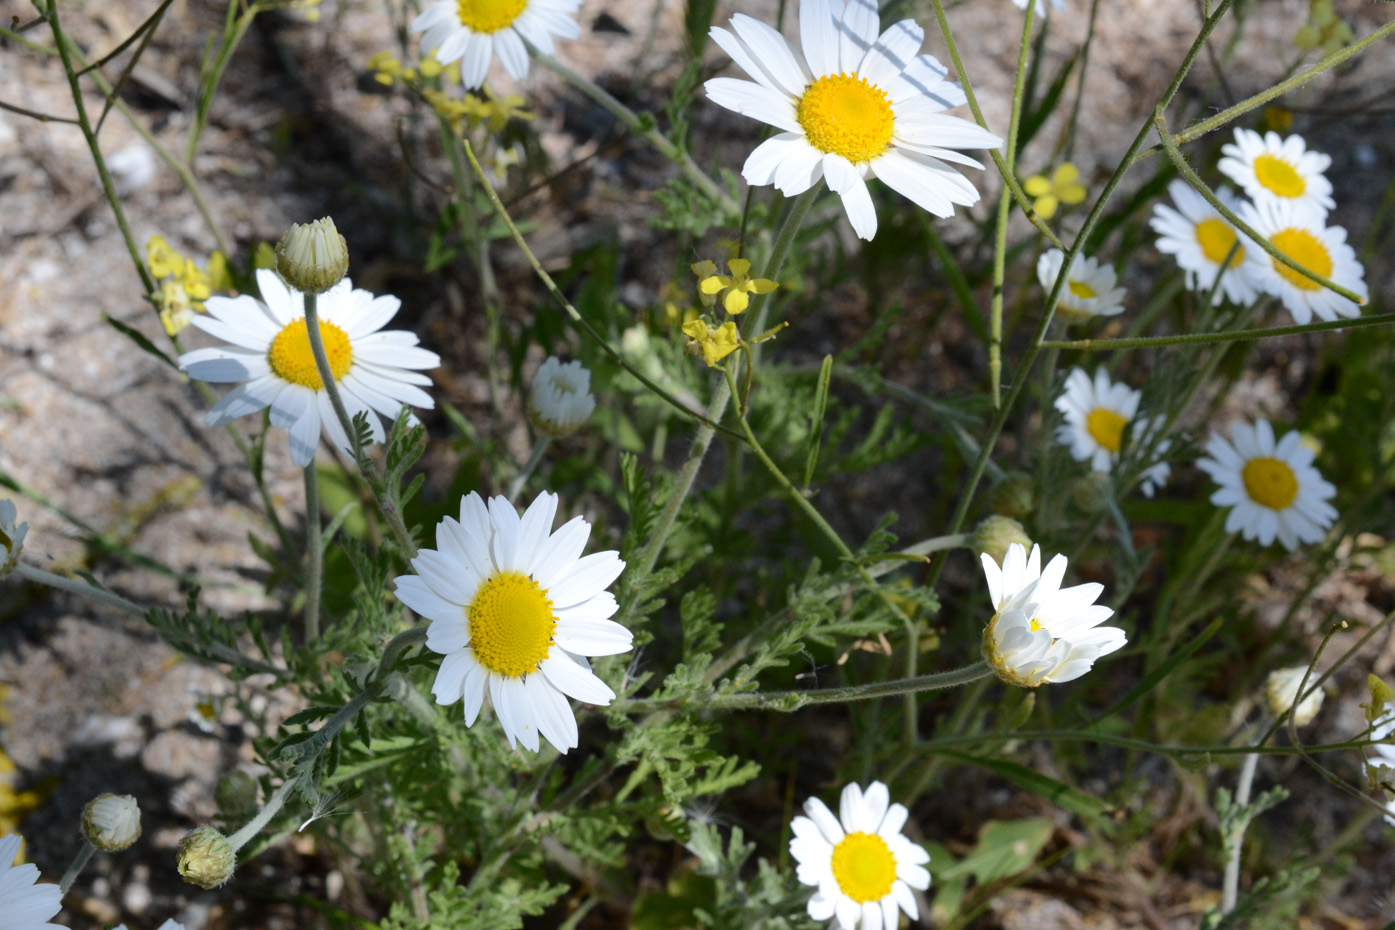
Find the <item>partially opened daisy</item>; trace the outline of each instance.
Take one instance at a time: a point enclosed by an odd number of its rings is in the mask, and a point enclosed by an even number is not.
[[[48,922],[62,907],[62,895],[57,884],[37,884],[40,875],[37,866],[31,864],[15,865],[15,861],[20,851],[23,840],[19,835],[9,834],[0,839],[0,926],[7,930],[63,930],[62,926]]]
[[[1159,418],[1146,418],[1135,423],[1141,392],[1122,384],[1113,383],[1103,368],[1097,369],[1093,379],[1080,368],[1073,368],[1067,378],[1064,391],[1053,404],[1064,416],[1066,422],[1057,429],[1057,441],[1069,447],[1075,461],[1089,461],[1092,470],[1105,473],[1111,472],[1121,455],[1126,427],[1134,423],[1132,438],[1137,443],[1160,426]],[[1145,496],[1151,497],[1156,487],[1165,483],[1171,468],[1166,462],[1158,462],[1145,469],[1140,488]],[[1169,443],[1161,441],[1155,450],[1158,456],[1166,452]]]
[[[17,523],[18,509],[12,500],[3,498],[0,502],[0,577],[9,574],[18,563],[23,548],[23,544],[28,528],[28,523]]]
[[[1159,236],[1157,247],[1160,252],[1172,254],[1183,271],[1187,288],[1198,293],[1214,292],[1213,303],[1220,303],[1224,297],[1239,305],[1250,305],[1259,297],[1259,291],[1251,279],[1246,259],[1250,250],[1261,251],[1245,238],[1184,180],[1175,178],[1167,188],[1176,207],[1156,204],[1150,226]],[[1238,211],[1241,203],[1227,186],[1216,188],[1216,195],[1231,211]]]
[[[590,389],[590,371],[578,360],[562,363],[556,356],[550,356],[543,363],[535,377],[528,402],[528,416],[537,428],[551,438],[560,438],[572,434],[587,421],[595,410],[595,399]]]
[[[1335,496],[1335,488],[1313,467],[1314,452],[1302,444],[1300,432],[1292,431],[1277,442],[1270,422],[1260,418],[1253,426],[1238,422],[1231,427],[1230,440],[1213,434],[1206,445],[1207,456],[1196,462],[1220,487],[1209,500],[1218,507],[1233,507],[1225,523],[1226,532],[1241,532],[1244,539],[1256,539],[1266,547],[1277,539],[1291,552],[1301,543],[1319,543],[1338,514],[1328,501]]]
[[[1331,196],[1332,186],[1323,173],[1331,163],[1330,155],[1307,151],[1303,138],[1296,134],[1283,138],[1271,130],[1262,137],[1254,131],[1236,127],[1234,143],[1223,146],[1218,169],[1238,184],[1254,202],[1285,202],[1313,207],[1324,215],[1336,205]]]
[[[1111,265],[1099,263],[1095,258],[1077,254],[1068,274],[1066,285],[1061,294],[1057,307],[1057,313],[1065,322],[1078,323],[1097,316],[1113,316],[1122,313],[1126,290],[1117,286],[1117,274]],[[1040,257],[1037,264],[1038,281],[1049,293],[1061,271],[1065,256],[1063,250],[1052,248]]]
[[[970,206],[980,198],[977,189],[946,162],[983,167],[955,149],[995,148],[1002,139],[969,121],[943,112],[966,102],[961,86],[946,80],[947,71],[932,55],[917,55],[925,33],[913,20],[901,20],[879,35],[879,13],[875,0],[802,0],[800,7],[801,54],[776,29],[740,13],[731,18],[732,31],[713,27],[711,36],[755,82],[721,77],[705,82],[709,97],[717,104],[782,130],[756,148],[743,166],[743,176],[751,186],[773,185],[788,197],[803,193],[823,178],[840,197],[857,236],[871,240],[877,230],[877,215],[865,182],[874,176],[925,210],[942,217],[953,215],[955,205]]]
[[[312,461],[323,428],[337,447],[352,453],[352,446],[332,408],[312,354],[301,294],[287,287],[276,273],[262,268],[256,275],[261,300],[245,295],[234,298],[212,297],[205,302],[206,313],[192,319],[193,325],[232,344],[187,352],[179,358],[180,368],[196,379],[213,382],[244,382],[216,404],[205,417],[209,426],[222,426],[239,417],[269,407],[272,425],[288,430],[292,462],[301,468]],[[405,404],[430,409],[435,402],[420,386],[432,383],[416,370],[433,369],[441,363],[437,354],[418,347],[416,334],[405,331],[379,331],[399,310],[400,300],[354,288],[347,277],[317,298],[319,329],[333,375],[350,417],[365,412],[376,443],[386,436],[380,416],[396,419]]]
[[[1280,202],[1271,201],[1254,204],[1243,203],[1237,215],[1284,254],[1302,266],[1365,298],[1368,292],[1364,279],[1364,271],[1346,237],[1344,227],[1326,225],[1324,214],[1315,208]],[[1359,305],[1290,268],[1257,247],[1247,253],[1245,270],[1254,284],[1266,293],[1278,297],[1297,323],[1308,324],[1314,316],[1327,321],[1360,315]]]
[[[1040,546],[1033,545],[1029,558],[1023,545],[1010,545],[1001,567],[985,554],[981,558],[995,613],[985,629],[982,648],[984,658],[1002,681],[1027,688],[1073,680],[1087,673],[1097,659],[1121,648],[1127,642],[1123,629],[1099,626],[1113,615],[1113,609],[1094,603],[1103,591],[1103,586],[1094,582],[1061,589],[1067,562],[1065,555],[1056,555],[1042,571]]]
[[[854,782],[842,790],[838,818],[815,796],[805,801],[806,816],[795,816],[791,822],[790,852],[798,863],[796,875],[801,884],[818,887],[808,904],[808,914],[817,921],[835,918],[842,930],[852,930],[860,924],[863,930],[895,930],[899,925],[898,907],[913,920],[918,919],[918,908],[911,889],[925,891],[932,881],[926,866],[930,854],[900,833],[909,813],[902,804],[890,804],[887,785],[874,781],[865,792]]]
[[[421,50],[424,55],[434,50],[436,61],[444,65],[460,60],[462,85],[467,89],[476,89],[483,85],[491,61],[496,52],[508,75],[517,80],[524,78],[529,71],[529,54],[526,42],[544,54],[553,55],[553,35],[572,40],[580,35],[580,28],[574,17],[580,6],[580,0],[440,0],[413,19],[410,30],[422,33]]]
[[[437,526],[437,550],[421,549],[410,564],[416,573],[395,578],[397,598],[429,621],[426,647],[444,656],[432,690],[439,704],[447,705],[463,698],[466,727],[475,723],[487,692],[511,747],[519,743],[537,752],[540,734],[562,753],[578,745],[578,728],[567,697],[597,705],[608,705],[616,694],[592,672],[585,658],[629,652],[633,634],[609,618],[619,609],[615,597],[605,590],[625,567],[614,550],[582,556],[591,525],[579,515],[552,533],[559,497],[543,491],[522,516],[502,495],[487,503],[474,492],[462,499],[459,522],[448,517]]]

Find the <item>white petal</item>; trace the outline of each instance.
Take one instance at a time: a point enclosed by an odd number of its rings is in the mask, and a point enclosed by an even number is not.
[[[895,23],[885,31],[864,58],[857,69],[859,76],[873,84],[882,86],[907,68],[918,53],[924,39],[924,30],[913,20],[907,19]]]
[[[815,78],[839,72],[839,21],[843,3],[832,3],[828,0],[800,0],[800,41],[803,54]]]
[[[830,153],[823,156],[823,170],[828,186],[842,197],[844,208],[857,235],[864,240],[871,240],[875,235],[877,224],[876,212],[865,183],[858,171],[842,156]]]
[[[840,23],[840,34],[839,71],[856,74],[859,65],[877,40],[880,24],[877,0],[849,0]]]
[[[706,81],[705,88],[710,99],[715,103],[746,116],[762,121],[783,130],[802,134],[803,130],[797,119],[794,102],[781,93],[753,82],[727,78],[716,78]]]
[[[614,691],[592,672],[581,667],[575,662],[563,655],[550,655],[540,664],[541,671],[558,691],[585,703],[602,706],[610,704],[615,696]]]

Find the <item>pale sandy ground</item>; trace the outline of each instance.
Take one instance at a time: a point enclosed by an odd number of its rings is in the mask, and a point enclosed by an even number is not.
[[[95,181],[88,153],[75,127],[0,114],[0,468],[95,528],[129,532],[130,548],[207,580],[207,602],[226,609],[265,604],[245,538],[249,531],[269,538],[252,485],[228,436],[204,428],[200,395],[102,321],[107,313],[166,345]],[[170,850],[183,830],[210,815],[216,777],[251,756],[245,733],[230,707],[207,734],[189,722],[200,695],[227,691],[220,673],[179,659],[139,622],[67,597],[19,593],[7,582],[0,636],[0,679],[13,686],[3,744],[24,784],[49,784],[53,796],[24,826],[33,858],[54,879],[77,848],[76,811],[98,790],[129,791],[146,803],[146,832],[137,855],[97,862],[95,883],[67,918],[74,927],[123,920],[140,929],[177,914],[191,927],[236,925],[234,894],[205,895],[172,879]],[[394,275],[419,276],[400,229],[372,220],[405,183],[391,132],[401,101],[361,93],[365,60],[394,41],[383,5],[327,2],[319,26],[283,18],[270,30],[253,29],[233,64],[195,165],[223,232],[239,244],[276,239],[288,224],[335,210],[354,250],[376,256],[353,271],[367,285]],[[1097,185],[1115,164],[1176,66],[1199,21],[1194,3],[1107,0],[1102,6],[1074,159]],[[1336,159],[1338,218],[1360,243],[1395,162],[1391,116],[1346,118],[1337,111],[1389,94],[1395,56],[1389,43],[1284,101],[1299,110],[1297,128]],[[581,15],[587,34],[562,48],[565,61],[623,92],[643,49],[642,70],[660,84],[672,77],[682,13],[678,0],[660,0],[654,42],[644,46],[655,3],[588,0]],[[209,4],[177,0],[146,57],[141,115],[172,148],[183,139],[200,42],[223,14]],[[617,229],[625,247],[644,248],[657,205],[612,163],[598,161],[584,212],[539,233],[539,252],[553,261]],[[1218,106],[1268,85],[1284,67],[1306,4],[1295,0],[1260,0],[1220,91],[1203,59],[1187,90]],[[950,13],[990,126],[1005,125],[1020,14],[1005,0],[972,0]],[[214,245],[174,174],[163,166],[122,198],[138,243],[157,233],[202,259]],[[607,117],[536,70],[524,86],[556,164],[591,153]],[[54,115],[73,112],[58,65],[10,46],[0,50],[0,99]],[[154,8],[152,0],[65,6],[67,28],[95,54],[109,50]],[[699,159],[737,169],[759,127],[700,101],[694,114]],[[32,564],[72,564],[83,552],[63,518],[21,498]],[[479,330],[449,298],[406,308],[397,323],[416,328],[435,346]],[[137,600],[177,604],[180,596],[168,580],[100,558],[90,566],[105,583]],[[1111,927],[1060,903],[1017,902],[999,915],[1004,927]],[[274,496],[294,529],[301,481],[278,436],[269,444],[268,475]],[[1052,66],[1085,34],[1081,0],[1050,22]],[[483,385],[467,371],[440,375],[442,393],[463,408],[482,407]],[[1337,4],[1362,35],[1389,19],[1390,4]],[[112,114],[100,137],[107,154],[144,146],[119,114]],[[1049,161],[1054,122],[1021,160],[1028,173]],[[632,296],[653,301],[659,279],[640,261]],[[775,3],[760,1],[723,11],[773,18]],[[1367,267],[1373,293],[1391,282],[1388,264]],[[604,11],[631,34],[588,29]],[[3,0],[0,16],[28,18],[28,4]],[[985,172],[980,216],[995,199],[993,177]],[[663,98],[646,85],[634,102],[657,107]],[[479,350],[457,347],[446,354],[465,359]],[[932,24],[929,51],[944,54]],[[512,250],[500,249],[501,263],[516,266]],[[151,106],[152,90],[176,99]],[[132,525],[132,507],[149,512]],[[1212,106],[1191,106],[1193,119]]]

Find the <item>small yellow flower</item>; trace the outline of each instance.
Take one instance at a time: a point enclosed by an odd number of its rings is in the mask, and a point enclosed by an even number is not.
[[[1042,219],[1051,219],[1060,204],[1075,205],[1083,202],[1086,196],[1086,188],[1079,182],[1080,172],[1071,162],[1065,162],[1056,168],[1049,180],[1041,175],[1034,175],[1027,179],[1023,186],[1025,193],[1034,198],[1033,208]]]
[[[1292,130],[1294,122],[1294,116],[1292,111],[1279,106],[1272,105],[1264,108],[1263,115],[1265,126],[1271,130],[1282,133],[1286,133]]]
[[[702,260],[691,265],[690,269],[699,278],[699,283],[708,278],[716,275],[717,271],[716,264],[710,260]],[[708,294],[699,287],[699,298],[703,307],[709,308],[715,305],[717,293]]]
[[[234,284],[230,267],[226,256],[221,251],[216,251],[210,256],[206,271],[208,286],[212,291],[229,291],[233,289]]]
[[[420,68],[420,74],[424,77],[429,79],[437,77],[444,71],[443,67],[435,57],[434,51],[421,61]]]
[[[211,295],[209,277],[190,260],[186,259],[185,264],[180,276],[180,282],[197,310],[203,311],[202,301]]]
[[[530,120],[535,119],[535,114],[522,108],[527,99],[520,94],[512,94],[502,97],[496,95],[492,89],[486,85],[484,91],[488,98],[487,111],[487,120],[488,128],[491,133],[498,133],[511,119]]]
[[[172,275],[179,274],[182,269],[185,260],[182,255],[168,245],[164,237],[156,235],[151,237],[147,246],[147,261],[152,275],[157,279]]]
[[[735,322],[729,321],[715,329],[711,329],[703,319],[697,319],[685,324],[682,328],[684,333],[689,337],[688,352],[695,355],[700,351],[709,366],[714,366],[738,347],[740,339]]]
[[[188,327],[194,314],[202,310],[201,304],[196,308],[183,284],[176,280],[169,280],[164,283],[158,299],[160,304],[159,317],[167,333],[174,337]]]
[[[742,313],[749,307],[750,293],[763,294],[770,293],[778,287],[777,281],[761,278],[753,278],[749,277],[750,261],[743,259],[732,259],[727,263],[732,275],[726,276],[713,274],[700,280],[699,289],[701,293],[715,297],[720,292],[727,291],[723,304],[727,312],[734,315]]]
[[[389,52],[383,51],[375,54],[369,59],[367,65],[369,69],[375,72],[374,79],[379,83],[390,87],[403,75],[404,69],[401,61]]]

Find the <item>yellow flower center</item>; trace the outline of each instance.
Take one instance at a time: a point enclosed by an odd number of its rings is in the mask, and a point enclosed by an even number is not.
[[[1328,249],[1317,236],[1305,229],[1287,228],[1271,236],[1271,242],[1276,248],[1298,264],[1330,279],[1334,265]],[[1276,260],[1272,260],[1275,272],[1299,290],[1312,291],[1320,289],[1321,285],[1291,269]]]
[[[478,33],[493,33],[510,26],[525,9],[527,5],[527,0],[457,0],[457,15],[461,24]]]
[[[469,644],[479,662],[492,672],[512,678],[521,677],[534,670],[548,657],[557,621],[546,592],[535,581],[518,571],[501,572],[482,584],[466,610],[471,639]]]
[[[841,891],[859,904],[879,900],[889,894],[896,877],[896,861],[888,845],[879,835],[855,831],[846,835],[834,849],[831,862],[832,871]]]
[[[286,381],[320,391],[324,386],[313,355],[306,323],[303,318],[296,318],[284,327],[272,342],[267,354],[267,361],[273,372]],[[346,333],[334,323],[319,321],[319,328],[332,376],[338,382],[350,371],[353,358],[352,345]]]
[[[1087,433],[1100,445],[1116,455],[1121,449],[1123,432],[1127,422],[1125,418],[1114,411],[1103,408],[1096,408],[1088,414],[1086,422]]]
[[[889,99],[880,88],[855,75],[841,73],[818,78],[807,87],[797,106],[797,120],[804,129],[810,144],[822,152],[838,154],[855,164],[866,162],[879,156],[888,149],[894,130],[894,117]]]
[[[1302,175],[1289,163],[1281,158],[1270,154],[1262,154],[1255,159],[1254,168],[1256,178],[1261,185],[1278,196],[1288,198],[1302,197],[1306,190],[1306,182]]]
[[[1196,224],[1195,235],[1205,258],[1212,263],[1219,264],[1226,260],[1237,241],[1237,234],[1226,222],[1216,217],[1211,217]],[[1235,255],[1228,267],[1236,267],[1243,261],[1245,254],[1244,246],[1235,248]]]
[[[1080,299],[1086,299],[1098,297],[1098,293],[1086,283],[1072,279],[1068,281],[1069,289],[1072,295]]]
[[[1288,508],[1297,497],[1298,485],[1294,472],[1286,462],[1270,457],[1256,457],[1247,462],[1241,472],[1248,496],[1255,502],[1279,512]]]

